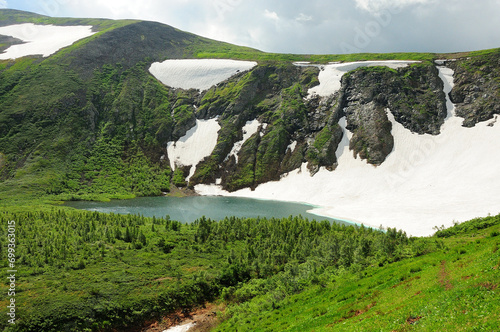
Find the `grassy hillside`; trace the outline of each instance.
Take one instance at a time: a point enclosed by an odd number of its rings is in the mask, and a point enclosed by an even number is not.
[[[500,295],[498,290],[500,285],[500,237],[499,216],[471,221],[439,232],[425,243],[424,239],[413,239],[416,246],[422,248],[436,246],[428,253],[421,253],[390,263],[369,264],[365,269],[353,268],[319,273],[317,282],[298,294],[288,294],[280,290],[270,290],[265,294],[260,293],[249,302],[236,303],[227,310],[224,322],[217,327],[216,331],[422,331],[497,331],[500,327]]]
[[[169,190],[171,175],[168,160],[162,161],[161,156],[166,154],[166,143],[183,135],[195,119],[193,111],[182,105],[176,106],[182,100],[193,100],[196,94],[169,89],[158,82],[148,71],[150,63],[168,58],[195,57],[189,48],[194,44],[209,48],[242,52],[249,49],[206,39],[157,23],[125,20],[73,19],[52,18],[13,10],[0,10],[0,25],[28,22],[40,24],[91,24],[98,33],[79,41],[48,58],[30,57],[0,62],[0,199],[21,196],[65,195],[65,200],[77,196],[81,199],[127,198],[137,195],[157,195]]]
[[[7,234],[7,221],[14,220],[16,229],[16,325],[12,326],[2,319],[0,326],[4,331],[86,331],[139,330],[142,325],[156,321],[177,310],[188,311],[209,302],[218,302],[227,308],[218,314],[220,331],[317,331],[321,330],[348,331],[455,331],[495,331],[499,326],[500,216],[474,220],[439,232],[431,238],[409,238],[403,233],[390,228],[385,232],[364,228],[290,218],[265,220],[230,218],[217,222],[202,218],[191,224],[183,225],[168,218],[146,218],[42,207],[9,207],[0,214],[1,234]],[[7,269],[7,244],[2,235],[0,258],[2,268]],[[0,314],[5,317],[8,298],[0,301]],[[8,285],[2,282],[2,292],[7,292]]]
[[[96,19],[92,19],[80,18],[82,19],[51,17],[33,13],[10,9],[0,9],[0,26],[5,26],[24,23],[29,23],[45,25],[51,24],[64,26],[67,25],[92,25],[96,31],[103,31],[110,28],[117,27],[136,22],[139,22],[136,20],[116,20]]]

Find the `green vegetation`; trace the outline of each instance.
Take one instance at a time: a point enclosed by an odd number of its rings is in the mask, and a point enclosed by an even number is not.
[[[8,207],[0,215],[1,234],[6,234],[8,220],[16,221],[16,262],[18,282],[16,286],[17,324],[9,327],[4,319],[1,326],[5,331],[105,331],[135,327],[181,308],[189,309],[203,304],[207,301],[221,301],[228,305],[216,330],[292,330],[297,331],[322,330],[387,330],[452,331],[454,326],[463,326],[467,330],[480,326],[491,329],[497,326],[500,300],[497,292],[500,262],[500,216],[476,219],[439,232],[432,238],[408,238],[403,232],[388,228],[385,232],[366,228],[303,220],[299,217],[279,219],[243,219],[231,217],[218,222],[203,218],[184,225],[166,218],[146,218],[140,216],[105,214],[44,207],[24,209]],[[6,268],[7,241],[1,240],[1,267]],[[0,314],[5,315],[7,300],[2,300]]]
[[[19,272],[16,276],[19,280],[16,289],[17,316],[20,320],[7,331],[86,331],[136,325],[140,325],[147,319],[163,312],[209,300],[216,294],[212,283],[203,276],[215,270],[208,266],[219,262],[223,252],[216,247],[204,252],[192,245],[192,230],[181,231],[180,223],[164,218],[144,218],[136,216],[125,216],[46,209],[39,211],[11,213],[2,212],[1,219],[2,234],[6,234],[7,221],[16,221],[16,265]],[[2,268],[7,266],[5,235],[2,240]],[[2,314],[5,314],[6,302],[2,300]],[[6,321],[2,320],[2,331],[7,327]],[[196,258],[191,256],[191,252],[195,253]]]
[[[219,331],[446,331],[489,331],[498,329],[500,298],[498,291],[500,276],[500,240],[498,236],[500,227],[500,216],[469,221],[448,229],[439,231],[434,238],[408,238],[406,244],[399,243],[379,256],[367,256],[360,265],[354,261],[348,268],[344,265],[333,269],[325,263],[327,257],[321,255],[304,263],[286,266],[284,271],[266,279],[255,279],[235,289],[226,299],[232,303],[225,312],[224,321],[214,330]],[[363,238],[352,252],[355,258],[365,248],[373,248],[373,243]],[[329,244],[333,246],[339,241],[333,241]],[[450,237],[440,240],[445,234]]]
[[[183,187],[187,186],[187,182],[186,182],[184,173],[182,169],[180,168],[179,168],[175,170],[172,177],[172,183],[177,187]]]
[[[211,49],[204,49],[202,50],[198,47],[191,48],[190,51],[194,54],[196,58],[227,58],[243,60],[252,60],[261,62],[265,61],[269,61],[273,62],[278,61],[283,62],[308,61],[314,63],[324,63],[340,61],[341,62],[363,61],[372,60],[414,60],[418,61],[431,60],[441,58],[441,55],[433,53],[363,53],[339,55],[314,55],[267,53],[252,49],[244,49],[232,47],[218,47]]]
[[[169,189],[170,171],[168,165],[162,163],[154,150],[160,150],[158,146],[165,145],[169,138],[164,132],[174,127],[174,121],[168,117],[158,120],[164,114],[171,96],[165,87],[146,74],[141,64],[129,71],[124,70],[119,66],[106,66],[88,83],[79,79],[77,75],[58,66],[43,62],[39,64],[27,64],[24,73],[13,66],[0,74],[12,80],[14,73],[22,73],[21,82],[33,80],[37,84],[17,84],[14,88],[4,87],[3,111],[0,117],[0,125],[6,134],[0,138],[0,150],[4,153],[6,161],[0,172],[5,181],[0,184],[5,190],[9,182],[26,183],[42,193],[71,195],[72,200],[79,196],[109,194],[113,197],[133,194],[138,195],[157,195]],[[89,90],[84,101],[75,92],[85,87]],[[22,115],[22,122],[16,119]]]
[[[333,134],[331,130],[328,126],[325,126],[323,130],[319,132],[314,141],[313,145],[317,150],[321,151],[332,135]]]
[[[79,19],[71,18],[51,17],[17,10],[7,9],[9,10],[0,9],[0,21],[2,26],[4,26],[22,23],[31,23],[45,25],[60,25],[64,26],[71,25],[88,25],[93,27],[97,31],[102,31],[113,28],[140,21],[133,20],[87,19],[83,18]]]
[[[360,69],[355,75],[391,77],[406,97],[392,103],[394,115],[411,110],[404,118],[428,123],[427,109],[436,109],[430,87],[416,89],[420,71],[435,69],[429,60],[471,55],[472,59],[459,64],[464,71],[485,75],[497,57],[498,49],[450,55],[406,53],[335,55],[306,55],[272,54],[197,37],[157,23],[90,19],[51,18],[12,10],[0,10],[1,24],[31,22],[39,24],[92,25],[97,32],[48,58],[28,57],[0,63],[0,265],[7,268],[7,223],[16,222],[16,281],[17,325],[11,326],[1,319],[0,326],[5,331],[97,331],[136,330],[177,310],[189,310],[212,300],[228,306],[221,314],[217,330],[261,331],[364,330],[411,331],[498,330],[500,300],[498,295],[500,260],[500,216],[478,219],[446,229],[439,229],[434,237],[414,238],[392,228],[385,231],[305,220],[300,217],[268,220],[229,218],[217,222],[203,218],[187,225],[165,218],[149,218],[76,211],[57,204],[67,200],[104,200],[162,194],[174,187],[185,187],[186,169],[169,169],[166,144],[181,137],[194,125],[195,119],[219,116],[221,127],[215,151],[199,165],[189,185],[222,179],[231,191],[272,180],[307,160],[317,165],[332,165],[336,143],[342,136],[334,117],[338,99],[309,121],[319,105],[303,100],[309,88],[318,84],[318,68],[296,68],[291,61],[317,62],[401,59],[426,61],[399,72],[378,66]],[[166,88],[147,72],[151,62],[173,58],[232,58],[258,61],[260,65],[203,93]],[[225,159],[235,142],[241,139],[244,123],[257,118],[268,125],[242,145],[237,165],[233,158]],[[0,315],[6,318],[7,298],[0,299]],[[298,142],[293,155],[286,150],[291,140]],[[8,284],[5,279],[0,290],[5,294]],[[236,171],[227,175],[221,165]],[[309,150],[306,138],[315,138]]]

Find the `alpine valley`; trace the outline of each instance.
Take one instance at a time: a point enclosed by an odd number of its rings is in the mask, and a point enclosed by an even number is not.
[[[0,8],[0,204],[2,268],[16,271],[15,296],[1,301],[1,326],[6,331],[161,331],[190,316],[191,311],[208,306],[207,312],[191,330],[274,331],[438,331],[491,331],[499,328],[500,215],[500,186],[498,169],[500,152],[500,49],[449,54],[401,53],[332,55],[273,54],[203,38],[160,23],[132,20],[55,18],[14,10]],[[63,205],[62,201],[124,199],[166,195],[222,195],[301,202],[317,206],[312,213],[353,222],[352,226],[305,220],[301,217],[265,219],[228,217],[220,222],[204,218],[185,224],[165,218],[78,211]],[[2,293],[11,294],[12,284],[2,283]],[[15,234],[14,246],[9,246],[8,234]],[[9,306],[15,297],[14,318]]]

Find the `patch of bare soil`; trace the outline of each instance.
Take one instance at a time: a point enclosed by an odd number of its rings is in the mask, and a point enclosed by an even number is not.
[[[412,325],[419,321],[422,317],[423,316],[411,316],[405,321],[409,324]]]
[[[447,273],[446,266],[446,261],[443,260],[441,263],[441,268],[439,272],[439,281],[442,286],[447,290],[449,290],[453,288],[453,286],[450,281],[448,271]]]

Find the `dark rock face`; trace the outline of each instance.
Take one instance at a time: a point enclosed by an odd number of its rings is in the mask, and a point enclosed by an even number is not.
[[[336,150],[343,136],[342,130],[338,124],[340,118],[344,115],[342,101],[345,94],[341,91],[327,98],[320,101],[316,110],[311,112],[312,120],[311,122],[313,125],[311,129],[315,130],[309,135],[310,143],[307,147],[306,158],[308,162],[308,168],[311,174],[315,174],[322,167],[331,170],[335,169],[337,165]]]
[[[388,119],[384,108],[386,96],[385,89],[385,83],[393,75],[389,70],[377,72],[363,69],[355,71],[352,75],[346,76],[342,83],[345,87],[345,106],[343,110],[345,114],[347,122],[346,129],[350,130],[353,134],[349,148],[354,151],[355,156],[359,154],[362,159],[366,159],[370,163],[376,165],[381,164],[392,150],[394,142],[393,138],[391,134],[392,125]]]
[[[386,156],[393,150],[394,140],[391,134],[392,124],[388,119],[384,108],[373,101],[363,104],[359,104],[354,99],[345,110],[348,124],[346,128],[351,131],[353,135],[350,141],[349,148],[359,155],[362,159],[366,159],[370,163],[374,165],[379,165],[384,161]]]
[[[9,36],[0,35],[0,53],[2,53],[7,49],[12,46],[18,44],[23,44],[24,42],[22,40]]]
[[[422,63],[398,69],[398,75],[389,80],[386,92],[387,94],[387,107],[389,107],[396,120],[406,128],[418,134],[429,134],[436,135],[440,133],[440,128],[447,114],[445,93],[443,91],[443,83],[440,77],[437,69],[432,63]]]
[[[197,113],[198,117],[211,117],[218,116],[221,127],[217,144],[211,156],[198,165],[195,175],[191,178],[190,185],[201,183],[213,183],[214,178],[221,177],[223,187],[229,190],[235,190],[247,187],[254,187],[260,183],[279,179],[280,175],[295,168],[304,161],[304,149],[295,149],[286,159],[287,147],[293,140],[305,141],[305,136],[311,133],[309,111],[317,112],[315,108],[306,106],[303,99],[307,94],[307,89],[317,84],[318,69],[314,68],[300,68],[290,64],[266,64],[258,66],[248,73],[243,73],[219,84],[205,92],[201,99]],[[267,126],[260,128],[259,132],[244,143],[238,155],[238,164],[234,158],[226,158],[235,143],[242,138],[242,128],[246,122],[256,119]]]
[[[342,85],[344,91],[343,110],[347,119],[347,129],[354,133],[349,146],[354,153],[374,165],[380,165],[392,150],[394,142],[391,132],[392,126],[384,109],[389,108],[396,120],[409,130],[421,134],[439,134],[439,128],[443,124],[447,113],[442,81],[439,77],[437,69],[431,63],[422,63],[413,65],[396,70],[385,67],[362,67],[343,76]]]
[[[196,122],[195,111],[196,113],[195,105],[197,96],[197,92],[193,90],[186,91],[179,89],[175,94],[175,99],[171,110],[171,114],[173,115],[175,123],[172,134],[172,139],[177,140],[181,137],[185,135],[188,130],[195,126]]]
[[[454,86],[450,94],[451,101],[456,104],[456,114],[464,119],[463,126],[468,127],[473,127],[476,123],[488,120],[493,118],[494,114],[500,114],[500,50],[486,56],[476,57],[447,62],[447,66],[451,67],[455,71],[454,78]]]

